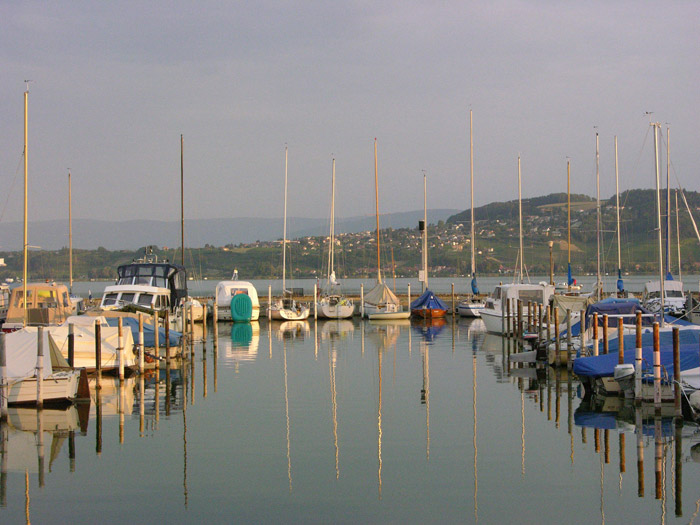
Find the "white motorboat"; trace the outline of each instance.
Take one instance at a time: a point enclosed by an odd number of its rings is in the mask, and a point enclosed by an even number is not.
[[[686,307],[686,298],[681,281],[666,279],[663,284],[663,291],[664,295],[663,306],[663,312],[669,314],[676,316],[681,316],[685,313]],[[645,282],[642,298],[642,305],[649,310],[655,313],[661,313],[661,288],[659,280]]]
[[[544,305],[546,307],[554,293],[554,286],[546,283],[537,284],[509,284],[497,286],[491,296],[486,300],[485,306],[480,313],[488,332],[504,335],[507,331],[508,321],[507,317],[508,313],[507,302],[510,301],[510,319],[511,331],[517,319],[517,300],[521,301],[523,311],[527,316],[527,308],[528,302]]]
[[[255,321],[259,319],[260,305],[257,291],[252,283],[245,281],[241,281],[237,280],[237,271],[234,271],[233,280],[221,281],[216,285],[214,300],[218,310],[218,315],[217,319],[221,321],[232,321],[231,302],[234,296],[241,294],[247,295],[250,299],[252,307],[251,321]]]

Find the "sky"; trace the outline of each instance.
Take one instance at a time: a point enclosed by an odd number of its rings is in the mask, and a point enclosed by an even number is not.
[[[374,215],[374,138],[378,145],[380,212],[385,213],[423,209],[423,172],[427,177],[428,208],[469,208],[469,110],[473,110],[474,206],[517,199],[517,157],[521,156],[523,198],[566,191],[566,161],[571,160],[571,192],[596,196],[595,133],[600,133],[600,197],[609,198],[615,191],[613,136],[618,136],[620,189],[655,187],[650,120],[662,123],[664,153],[667,127],[670,131],[671,185],[700,191],[700,99],[700,4],[694,1],[425,1],[276,1],[234,2],[126,1],[100,2],[75,0],[70,2],[0,1],[0,222],[23,220],[23,95],[29,78],[29,220],[63,220],[68,214],[67,172],[71,170],[74,219],[180,219],[180,134],[184,137],[185,219],[283,216],[285,144],[288,148],[288,216],[324,218],[329,215],[332,159],[336,159],[336,217]],[[666,171],[665,153],[661,157],[663,179]]]

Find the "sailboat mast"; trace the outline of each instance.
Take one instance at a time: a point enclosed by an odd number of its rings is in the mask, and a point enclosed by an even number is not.
[[[28,87],[28,80],[27,85],[24,95],[24,219],[23,242],[23,303],[24,307],[23,326],[27,325],[27,281],[28,235],[28,96],[29,92]]]
[[[654,152],[655,156],[654,161],[655,167],[656,189],[656,199],[657,217],[658,237],[659,259],[660,285],[661,325],[663,328],[664,322],[663,310],[665,302],[665,297],[663,263],[663,245],[661,223],[661,218],[660,183],[660,177],[658,147],[658,130],[660,127],[660,123],[651,123],[654,128]]]
[[[570,188],[570,159],[567,159],[567,241],[568,271],[569,277],[571,274],[571,211]],[[571,279],[567,276],[567,281],[568,291],[571,292]]]
[[[382,282],[381,274],[380,255],[380,240],[379,219],[378,196],[378,165],[377,144],[377,140],[375,137],[374,144],[374,157],[375,179],[375,195],[376,217],[377,250],[377,277],[378,283]]]
[[[71,174],[69,169],[68,172],[68,190],[69,212],[69,291],[72,296],[73,272],[72,240],[72,195]]]
[[[678,267],[679,281],[682,281],[681,256],[680,236],[679,221],[678,195],[678,190],[674,190],[675,197],[676,217],[676,234],[677,240],[678,262]]]
[[[184,139],[181,133],[181,263],[184,268],[185,263],[184,246]]]
[[[427,257],[427,177],[424,171],[424,218],[423,243],[423,271],[424,275],[423,286],[422,292],[428,289],[428,280]]]
[[[286,241],[287,219],[287,187],[288,165],[288,148],[285,144],[285,170],[284,193],[284,206],[283,211],[284,215],[283,222],[283,271],[282,282],[283,280],[282,292],[284,296],[286,289]]]
[[[473,127],[472,110],[470,110],[470,185],[471,225],[470,236],[471,252],[471,273],[473,278],[475,275],[475,236],[474,213],[474,182],[473,159]]]
[[[331,277],[333,273],[334,263],[334,208],[335,186],[335,158],[332,161],[332,188],[330,229],[329,242],[330,240],[329,255],[329,263],[328,278],[330,286]]]
[[[602,293],[601,270],[601,217],[600,194],[600,184],[599,161],[599,135],[596,131],[596,214],[596,228],[597,250],[597,281],[596,288],[597,300],[600,301]]]
[[[521,158],[522,157],[518,156],[518,196],[519,218],[519,235],[520,267],[520,282],[523,283],[524,281],[523,264],[523,243],[522,220],[522,203],[521,170]]]
[[[621,243],[620,220],[620,204],[619,181],[618,149],[617,135],[614,137],[615,159],[615,170],[616,192],[616,211],[617,233],[617,244],[618,266],[618,275],[621,276]]]
[[[671,255],[670,257],[671,249],[671,216],[670,212],[671,208],[670,201],[670,129],[667,125],[667,144],[666,159],[667,163],[666,182],[666,254],[666,275],[670,277],[671,267]]]

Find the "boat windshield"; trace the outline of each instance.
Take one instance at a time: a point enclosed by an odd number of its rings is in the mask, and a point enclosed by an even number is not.
[[[537,303],[542,304],[543,302],[543,290],[540,289],[536,290],[520,290],[518,296],[519,299],[525,304],[529,302]]]
[[[109,293],[104,296],[102,303],[103,306],[112,306],[116,304],[118,295],[117,293]]]
[[[153,295],[148,293],[141,293],[138,298],[137,304],[144,306],[150,306],[152,302],[153,298]]]

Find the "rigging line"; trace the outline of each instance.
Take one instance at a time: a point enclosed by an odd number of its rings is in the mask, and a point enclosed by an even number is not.
[[[24,157],[24,149],[18,162],[17,168],[10,187],[10,191],[6,193],[6,198],[1,212],[0,213],[0,222],[2,222],[9,200],[13,192],[17,179],[18,174]]]

